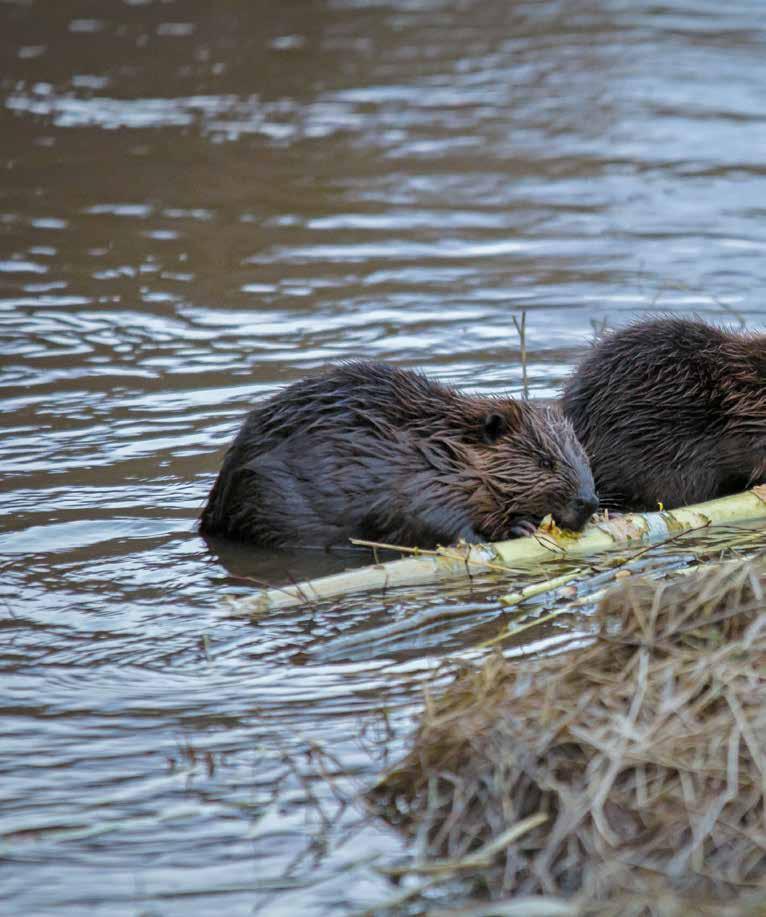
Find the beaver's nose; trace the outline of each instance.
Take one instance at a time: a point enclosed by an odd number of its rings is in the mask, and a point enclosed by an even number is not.
[[[559,513],[554,513],[554,519],[563,528],[578,531],[583,527],[598,508],[598,499],[594,493],[580,494],[569,503],[564,511]]]
[[[598,510],[599,502],[597,496],[593,493],[583,496],[579,496],[574,502],[575,508],[577,512],[583,515],[585,522]]]

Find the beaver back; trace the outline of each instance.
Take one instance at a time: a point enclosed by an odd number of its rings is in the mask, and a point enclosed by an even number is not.
[[[565,387],[562,405],[589,457],[602,504],[622,509],[653,510],[661,503],[666,509],[698,502],[740,490],[763,477],[766,429],[766,368],[762,338],[737,334],[696,321],[666,318],[642,322],[605,335],[582,361]]]

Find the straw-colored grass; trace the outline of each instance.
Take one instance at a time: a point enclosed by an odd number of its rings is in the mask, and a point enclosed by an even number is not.
[[[542,895],[577,902],[577,913],[731,913],[732,902],[766,898],[766,579],[749,563],[734,563],[714,567],[672,583],[628,580],[606,594],[595,615],[596,636],[592,646],[537,660],[508,660],[497,654],[480,667],[463,671],[443,695],[429,699],[409,755],[386,775],[370,796],[385,816],[413,834],[422,854],[412,871],[433,865],[475,879],[474,892],[497,901]]]

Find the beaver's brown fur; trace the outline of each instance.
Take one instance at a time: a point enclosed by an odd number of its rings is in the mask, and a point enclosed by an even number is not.
[[[252,410],[228,452],[201,517],[200,530],[272,547],[344,545],[353,537],[397,544],[426,547],[453,542],[495,540],[530,532],[547,512],[563,527],[579,530],[598,506],[587,459],[570,425],[557,411],[510,399],[473,397],[436,383],[415,372],[362,362],[337,365],[321,376],[295,383]]]
[[[766,337],[735,333],[698,321],[664,318],[639,323],[604,336],[584,359],[565,388],[562,405],[589,457],[602,504],[622,509],[653,510],[661,503],[666,509],[699,502],[741,490],[766,478]]]

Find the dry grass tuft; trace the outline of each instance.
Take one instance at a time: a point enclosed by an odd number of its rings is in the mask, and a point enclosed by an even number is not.
[[[628,581],[606,594],[596,614],[598,634],[592,647],[543,659],[511,661],[495,655],[480,668],[462,672],[443,696],[429,700],[410,753],[371,793],[386,818],[405,827],[420,840],[425,861],[448,858],[460,875],[459,861],[477,862],[476,850],[489,848],[494,855],[470,873],[493,899],[540,895],[575,898],[585,910],[608,908],[616,913],[723,913],[733,898],[766,886],[766,580],[749,564],[722,565],[672,583]],[[548,818],[529,821],[533,828],[513,838],[512,826],[540,813]],[[513,840],[498,853],[495,841],[505,833]]]

